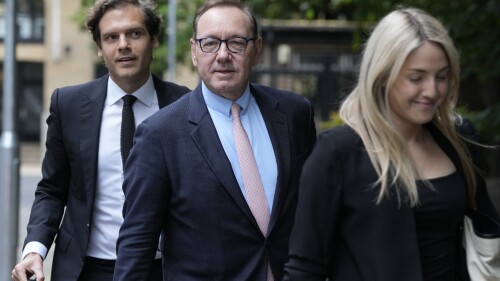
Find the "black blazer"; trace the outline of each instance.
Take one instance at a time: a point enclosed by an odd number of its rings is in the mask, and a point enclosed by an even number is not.
[[[269,261],[276,281],[283,277],[283,266],[287,259],[288,243],[297,201],[298,185],[301,168],[311,151],[316,138],[312,105],[299,95],[262,86],[251,84],[250,89],[257,102],[263,117],[277,158],[278,174],[276,190],[267,240],[262,234],[242,194],[205,103],[200,86],[171,105],[163,109],[140,125],[136,133],[134,147],[131,151],[125,170],[124,190],[126,195],[124,210],[124,220],[118,240],[118,257],[115,270],[114,280],[143,280],[154,257],[159,236],[162,231],[161,247],[165,280],[265,280]]]
[[[51,277],[52,281],[62,280],[66,281],[77,280],[83,266],[91,228],[95,189],[96,185],[99,135],[103,109],[107,93],[107,84],[109,76],[106,76],[84,84],[57,89],[52,93],[50,108],[50,114],[47,120],[48,127],[45,156],[42,163],[42,178],[37,187],[29,221],[27,228],[27,236],[23,244],[33,241],[39,241],[49,249],[56,237]],[[160,108],[169,104],[188,91],[188,88],[168,82],[163,82],[153,75],[153,79],[158,99]]]
[[[320,135],[316,147],[304,166],[301,182],[300,194],[295,223],[290,244],[290,257],[285,269],[286,273],[284,280],[324,280],[328,277],[333,281],[357,281],[361,280],[378,281],[423,281],[414,215],[413,209],[406,203],[402,201],[400,206],[397,197],[392,194],[379,205],[375,204],[379,189],[370,187],[378,178],[359,136],[349,126],[339,126]],[[433,124],[426,125],[437,143],[451,159],[459,173],[463,178],[463,171],[457,155],[448,141]],[[476,196],[482,209],[490,215],[499,218],[488,196],[484,180],[480,178]],[[469,279],[462,259],[463,265],[456,274],[464,280]],[[462,233],[461,226],[457,226],[457,232]],[[461,245],[456,245],[462,253]]]

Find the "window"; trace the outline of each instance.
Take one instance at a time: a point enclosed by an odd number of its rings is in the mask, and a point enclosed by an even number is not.
[[[42,42],[44,38],[44,11],[43,0],[15,0],[16,2],[17,15],[16,20],[17,36],[17,40],[21,42]],[[0,40],[5,39],[6,29],[6,24],[5,17],[6,9],[5,0],[0,0]]]
[[[18,122],[16,126],[21,141],[39,141],[40,131],[41,117],[43,113],[43,95],[42,91],[43,87],[43,63],[23,62],[18,62],[17,67],[16,84],[18,85],[16,91],[18,112]],[[0,130],[2,129],[3,107],[2,108],[3,96],[3,65],[0,65]]]

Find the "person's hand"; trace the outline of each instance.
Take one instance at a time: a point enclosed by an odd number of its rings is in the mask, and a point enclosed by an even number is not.
[[[42,259],[40,255],[36,253],[30,253],[25,256],[22,262],[21,262],[15,266],[12,272],[12,279],[15,281],[27,281],[30,276],[36,277],[36,281],[44,281],[45,277],[43,271],[43,263]]]

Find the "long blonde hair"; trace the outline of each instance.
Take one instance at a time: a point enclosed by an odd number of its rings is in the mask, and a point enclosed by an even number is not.
[[[378,204],[389,194],[390,186],[394,186],[398,199],[404,198],[408,200],[411,206],[418,205],[419,197],[416,182],[418,176],[410,157],[406,143],[393,124],[389,113],[388,96],[389,90],[393,85],[407,57],[425,42],[432,42],[442,47],[447,56],[450,68],[449,79],[449,88],[446,98],[439,107],[432,121],[450,142],[457,152],[465,173],[466,183],[471,193],[476,186],[475,168],[463,140],[456,131],[456,124],[460,118],[454,111],[457,102],[459,91],[459,56],[447,31],[439,21],[421,10],[413,8],[400,8],[388,14],[380,21],[372,32],[364,49],[360,69],[359,80],[355,88],[348,96],[340,108],[340,116],[346,124],[353,128],[359,135],[365,146],[370,159],[379,177],[375,184],[380,184],[381,188],[377,200]]]

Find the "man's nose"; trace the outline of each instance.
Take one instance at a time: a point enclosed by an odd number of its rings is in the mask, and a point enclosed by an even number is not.
[[[119,40],[119,49],[125,49],[130,47],[129,41],[128,40],[125,35],[120,35]]]

